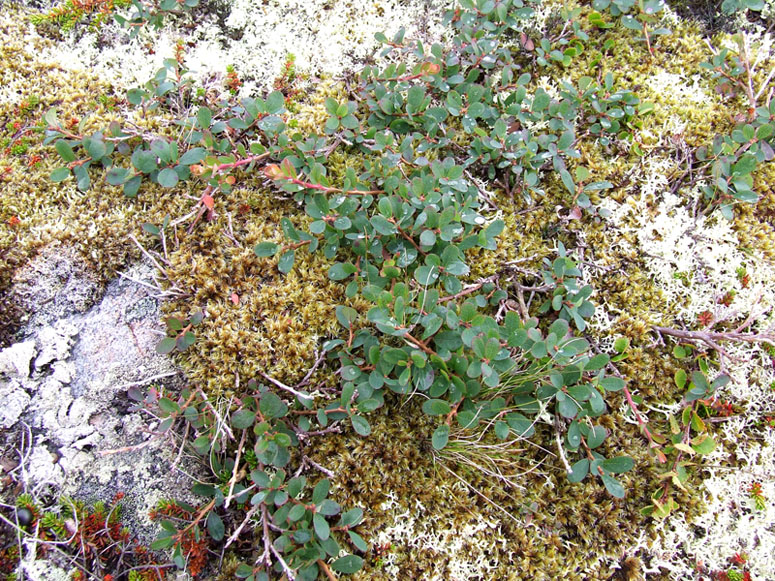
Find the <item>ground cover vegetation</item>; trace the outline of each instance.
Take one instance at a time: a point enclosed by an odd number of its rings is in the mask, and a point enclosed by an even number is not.
[[[310,121],[295,113],[303,108],[291,69],[266,96],[238,97],[239,71],[229,70],[224,92],[207,91],[187,70],[183,43],[149,82],[128,92],[124,103],[135,115],[97,127],[93,118],[66,119],[61,110],[28,100],[26,107],[43,113],[32,131],[59,159],[50,163],[52,183],[74,184],[86,199],[104,188],[139,216],[143,226],[120,256],[139,253],[156,264],[169,313],[159,353],[179,353],[192,385],[179,394],[132,388],[127,396],[161,421],[158,431],[177,435],[211,468],[212,480],[194,487],[203,504],[169,503],[158,512],[163,531],[150,549],[172,549],[171,563],[195,574],[203,570],[204,545],[223,575],[256,580],[335,578],[337,574],[389,575],[400,556],[371,540],[381,525],[382,490],[421,473],[426,483],[445,473],[461,502],[489,507],[503,537],[518,539],[484,567],[497,577],[518,563],[514,577],[599,574],[617,554],[618,541],[677,511],[699,511],[696,489],[704,457],[716,451],[724,405],[717,395],[731,382],[729,342],[772,346],[773,330],[762,324],[770,310],[726,322],[709,311],[689,328],[675,325],[668,311],[651,321],[638,312],[662,301],[643,273],[609,252],[607,197],[626,197],[628,181],[643,179],[632,170],[667,147],[653,122],[665,104],[638,96],[651,67],[668,66],[671,31],[660,2],[593,2],[591,6],[539,6],[517,0],[465,0],[444,15],[450,38],[430,45],[404,35],[378,36],[382,53],[344,85],[325,85],[314,95],[319,113]],[[683,155],[665,184],[700,216],[746,224],[752,234],[772,231],[772,196],[761,165],[773,159],[772,59],[762,60],[750,36],[741,33],[733,42],[689,57],[733,114],[705,119],[691,134],[673,131],[670,153]],[[121,20],[133,31],[198,8],[196,3],[135,4]],[[72,26],[97,9],[78,4],[32,19],[40,25]],[[83,555],[79,567],[96,576],[130,551],[118,544],[102,560]],[[392,458],[404,475],[370,474],[357,458]],[[420,497],[442,515],[454,513],[441,487]],[[617,307],[622,316],[600,336],[600,301]],[[617,55],[628,50],[646,63],[619,75]],[[404,554],[404,575],[424,576],[428,553],[412,565]],[[763,3],[722,6],[758,19]],[[563,506],[546,500],[542,480],[563,493]],[[674,405],[663,419],[647,417],[650,404]],[[21,152],[19,126],[8,142],[11,156]],[[518,530],[530,521],[541,523],[536,538]],[[674,338],[676,347],[650,344],[652,336]],[[51,516],[41,530],[64,537]],[[141,564],[161,577],[168,566]],[[582,543],[585,551],[569,551],[564,543]],[[772,260],[773,245],[756,245]],[[575,527],[569,539],[556,526]],[[141,204],[154,206],[146,220]]]

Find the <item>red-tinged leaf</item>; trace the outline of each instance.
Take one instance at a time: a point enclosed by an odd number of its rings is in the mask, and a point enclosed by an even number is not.
[[[214,201],[213,197],[208,194],[204,194],[201,199],[202,203],[210,210],[213,210],[214,206]]]
[[[424,63],[421,68],[421,72],[426,75],[434,75],[440,73],[440,65],[433,63]]]
[[[275,164],[269,164],[263,170],[266,177],[272,180],[277,180],[283,178],[283,173],[279,166]]]
[[[296,169],[290,159],[286,157],[281,163],[281,167],[284,177],[295,178],[297,177]]]

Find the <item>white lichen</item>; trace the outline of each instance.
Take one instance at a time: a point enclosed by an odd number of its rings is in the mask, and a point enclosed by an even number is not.
[[[648,564],[644,573],[667,573],[676,581],[698,580],[698,569],[708,573],[728,570],[731,558],[738,554],[747,556],[747,566],[753,579],[770,579],[775,568],[775,455],[775,432],[770,430],[760,435],[763,441],[739,448],[736,452],[738,466],[733,469],[714,467],[713,457],[705,462],[707,476],[702,485],[706,510],[689,522],[680,511],[657,523],[658,538],[653,544],[642,537],[633,551],[642,551]],[[757,507],[750,490],[754,483],[761,484],[761,493],[765,500],[763,507]]]
[[[434,519],[432,512],[418,501],[412,508],[402,506],[390,492],[380,508],[393,513],[393,525],[382,529],[376,534],[373,542],[374,546],[387,546],[391,547],[382,558],[382,569],[393,578],[399,578],[401,571],[398,561],[398,553],[409,551],[429,551],[438,555],[435,569],[424,578],[430,581],[466,581],[472,579],[489,579],[499,564],[493,552],[494,548],[506,549],[507,541],[501,534],[499,523],[480,514],[473,515],[468,523],[451,525]],[[461,491],[450,490],[451,496]]]
[[[675,107],[697,105],[708,105],[713,103],[713,98],[703,86],[704,82],[700,74],[694,74],[687,78],[682,75],[662,70],[648,77],[647,84],[650,90]]]
[[[240,91],[242,96],[255,95],[271,90],[273,82],[280,75],[288,55],[294,55],[298,72],[313,75],[340,75],[355,68],[379,48],[375,33],[384,32],[390,37],[403,27],[407,30],[407,38],[418,37],[428,44],[441,40],[445,30],[441,25],[441,16],[451,3],[446,0],[413,0],[407,3],[396,0],[368,3],[339,0],[297,0],[283,1],[232,0],[224,3],[223,8],[228,15],[222,22],[212,13],[197,19],[193,28],[184,28],[185,21],[168,23],[160,32],[147,27],[132,41],[113,23],[96,32],[74,32],[43,55],[44,59],[66,68],[84,69],[109,79],[116,87],[127,88],[145,83],[163,65],[163,59],[173,57],[176,41],[181,40],[186,48],[185,63],[199,82],[224,75],[227,65],[232,65],[244,83]]]

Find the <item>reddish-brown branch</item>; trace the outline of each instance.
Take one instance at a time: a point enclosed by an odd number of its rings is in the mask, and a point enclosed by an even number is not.
[[[412,244],[417,251],[423,255],[427,255],[414,240],[412,237],[407,234],[405,230],[404,230],[399,226],[394,218],[391,218],[387,220],[394,224],[399,233],[408,241]]]
[[[482,288],[485,284],[493,282],[496,280],[497,276],[494,275],[482,280],[475,284],[455,294],[439,298],[437,302],[444,302],[456,299],[469,294],[473,293]]]
[[[287,180],[294,184],[299,185],[307,189],[312,189],[324,192],[325,193],[334,193],[344,195],[375,195],[384,193],[384,190],[345,190],[338,188],[321,185],[303,181],[297,178],[291,178]]]
[[[287,245],[286,248],[293,250],[309,244],[311,243],[311,240],[305,240],[300,242],[292,243]]]
[[[336,576],[331,570],[327,564],[322,559],[318,559],[317,562],[320,567],[323,571],[327,578],[331,581],[337,581],[338,578]]]
[[[412,335],[408,333],[402,337],[405,338],[425,352],[430,355],[437,355],[437,353],[432,349],[423,341],[412,336]]]
[[[247,157],[236,161],[231,163],[221,164],[213,167],[214,172],[219,172],[226,169],[232,169],[241,166],[249,164],[269,157],[270,152],[265,152],[265,153]]]

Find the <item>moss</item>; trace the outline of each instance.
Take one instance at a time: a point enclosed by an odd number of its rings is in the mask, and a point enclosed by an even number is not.
[[[287,275],[278,274],[274,259],[257,258],[251,248],[259,241],[283,242],[279,222],[285,216],[302,229],[309,221],[294,203],[261,186],[257,177],[241,174],[233,191],[216,195],[213,221],[201,220],[189,234],[186,223],[168,230],[166,254],[156,240],[140,233],[140,224],[186,215],[201,194],[196,185],[171,191],[145,187],[136,201],[126,200],[118,189],[100,183],[88,194],[78,193],[70,181],[52,185],[47,176],[59,164],[50,149],[33,140],[28,153],[42,155],[42,161],[30,171],[19,157],[1,157],[0,168],[10,167],[0,201],[0,293],[10,285],[15,270],[46,245],[66,244],[77,249],[104,281],[139,251],[127,238],[131,234],[164,257],[164,283],[180,292],[164,306],[166,315],[184,317],[199,309],[208,315],[197,329],[197,342],[179,359],[191,382],[213,396],[241,396],[248,380],[266,373],[292,385],[308,371],[323,340],[341,334],[333,313],[336,305],[349,304],[364,313],[370,305],[344,297],[344,286],[328,280],[329,260],[299,249],[294,269]],[[462,466],[434,457],[427,444],[436,424],[419,411],[419,401],[388,397],[388,404],[370,416],[373,434],[365,440],[349,432],[317,439],[309,452],[313,459],[335,472],[334,498],[345,506],[363,506],[368,515],[360,530],[367,539],[396,524],[398,506],[410,511],[420,530],[460,534],[467,522],[484,519],[499,523],[484,548],[416,545],[390,547],[382,557],[374,546],[358,579],[392,579],[383,562],[395,562],[401,578],[448,577],[453,558],[493,561],[492,579],[610,579],[626,545],[643,533],[655,535],[652,523],[639,515],[665,470],[647,455],[646,444],[636,428],[617,412],[603,420],[614,435],[605,453],[632,456],[638,468],[623,477],[630,494],[625,501],[613,500],[596,479],[569,485],[556,457],[553,433],[541,428],[533,446],[525,443],[512,452],[515,471],[525,473],[514,490]],[[671,309],[645,270],[642,257],[622,243],[622,235],[588,212],[577,220],[568,220],[569,196],[558,178],[546,175],[546,196],[531,203],[497,192],[495,198],[505,226],[497,251],[468,250],[472,279],[506,272],[505,263],[516,260],[527,270],[539,271],[543,258],[552,256],[557,240],[581,251],[596,293],[593,300],[613,317],[610,328],[593,336],[598,341],[617,334],[628,337],[633,345],[619,369],[631,379],[630,388],[649,404],[672,403],[682,396],[672,379],[678,367],[665,346],[655,345],[649,323],[670,322]],[[700,79],[709,101],[701,105],[682,104],[672,92],[657,93],[651,80],[655,70],[683,76],[708,57],[699,27],[681,22],[669,37],[656,39],[654,57],[627,30],[591,31],[591,45],[612,39],[616,48],[595,65],[595,51],[587,50],[567,69],[546,69],[556,78],[615,72],[617,88],[632,88],[641,100],[656,103],[653,114],[640,117],[632,133],[647,154],[673,160],[670,172],[681,172],[680,152],[710,143],[714,134],[730,131],[741,101],[722,102],[707,74]],[[115,114],[104,99],[93,112],[95,94],[109,94],[109,88],[84,74],[67,73],[40,65],[23,44],[23,27],[6,19],[2,28],[9,40],[0,47],[0,84],[29,82],[42,97],[38,112],[56,104],[62,118],[79,117],[93,111],[88,127],[100,127]],[[647,166],[624,141],[606,148],[593,140],[583,141],[579,163],[591,169],[594,180],[610,180],[617,188],[600,194],[624,203],[638,191],[635,176]],[[775,165],[759,170],[755,184],[763,199],[757,206],[741,207],[735,225],[743,244],[772,259],[775,217]],[[300,104],[295,116],[299,133],[322,132],[325,97],[345,100],[345,88],[328,80]],[[363,158],[347,150],[334,152],[328,160],[328,171],[334,183],[348,166],[360,169]],[[688,517],[701,509],[696,486],[677,499]],[[323,368],[312,383],[324,389],[338,381],[331,369]],[[17,103],[0,103],[0,119],[11,118]],[[684,125],[681,134],[664,135],[674,116]],[[161,117],[143,121],[155,131],[169,131]],[[0,312],[0,326],[12,330],[12,314]],[[665,432],[664,419],[654,413],[652,427]],[[615,411],[625,403],[616,395],[608,403]],[[517,519],[510,519],[471,488]]]
[[[507,579],[608,578],[614,573],[610,565],[621,557],[622,545],[645,530],[652,535],[651,524],[637,512],[657,482],[661,470],[646,453],[640,435],[618,415],[609,420],[619,426],[606,454],[632,454],[639,469],[623,477],[629,492],[627,500],[620,501],[610,498],[597,480],[576,485],[568,483],[553,454],[552,434],[544,429],[536,440],[545,448],[525,443],[515,448],[512,459],[515,470],[525,474],[518,481],[519,488],[504,489],[500,484],[460,465],[434,459],[427,441],[435,425],[420,412],[418,401],[401,402],[391,397],[387,406],[370,417],[373,431],[367,439],[350,433],[325,437],[315,444],[313,458],[335,472],[334,499],[347,506],[362,506],[368,517],[358,530],[368,538],[376,539],[383,530],[404,525],[430,539],[426,542],[396,543],[381,551],[375,546],[366,557],[366,567],[355,579],[391,579],[391,573],[383,567],[386,560],[397,566],[404,578],[448,578],[454,559],[475,561],[485,559],[497,564],[488,578]],[[487,536],[488,549],[469,552],[456,546],[456,535],[479,518],[499,524]],[[466,480],[471,487],[463,485],[449,470]],[[447,539],[443,544],[435,544],[432,539]],[[505,517],[502,509],[516,518]]]
[[[49,147],[41,146],[42,134],[30,131],[27,135],[28,147],[27,156],[15,156],[12,151],[0,151],[0,178],[3,187],[0,197],[0,302],[3,306],[0,315],[0,346],[10,341],[18,323],[13,304],[6,298],[15,271],[45,246],[60,244],[72,245],[95,270],[103,282],[114,276],[116,269],[136,254],[127,235],[137,231],[137,220],[142,208],[127,202],[115,188],[100,186],[100,196],[82,194],[76,191],[72,181],[54,185],[48,178],[51,171],[61,165]],[[110,92],[107,85],[84,74],[63,71],[37,61],[25,38],[25,22],[17,8],[4,6],[4,17],[0,24],[5,38],[0,50],[0,85],[6,88],[6,97],[0,101],[0,117],[3,126],[21,118],[22,126],[34,127],[47,109],[56,106],[63,120],[93,114],[95,119],[89,124],[107,123],[111,117],[102,106],[94,109],[94,95]],[[34,107],[28,107],[31,96],[41,97]],[[16,87],[20,91],[15,97],[7,91]],[[33,156],[41,158],[39,162],[31,164]]]

